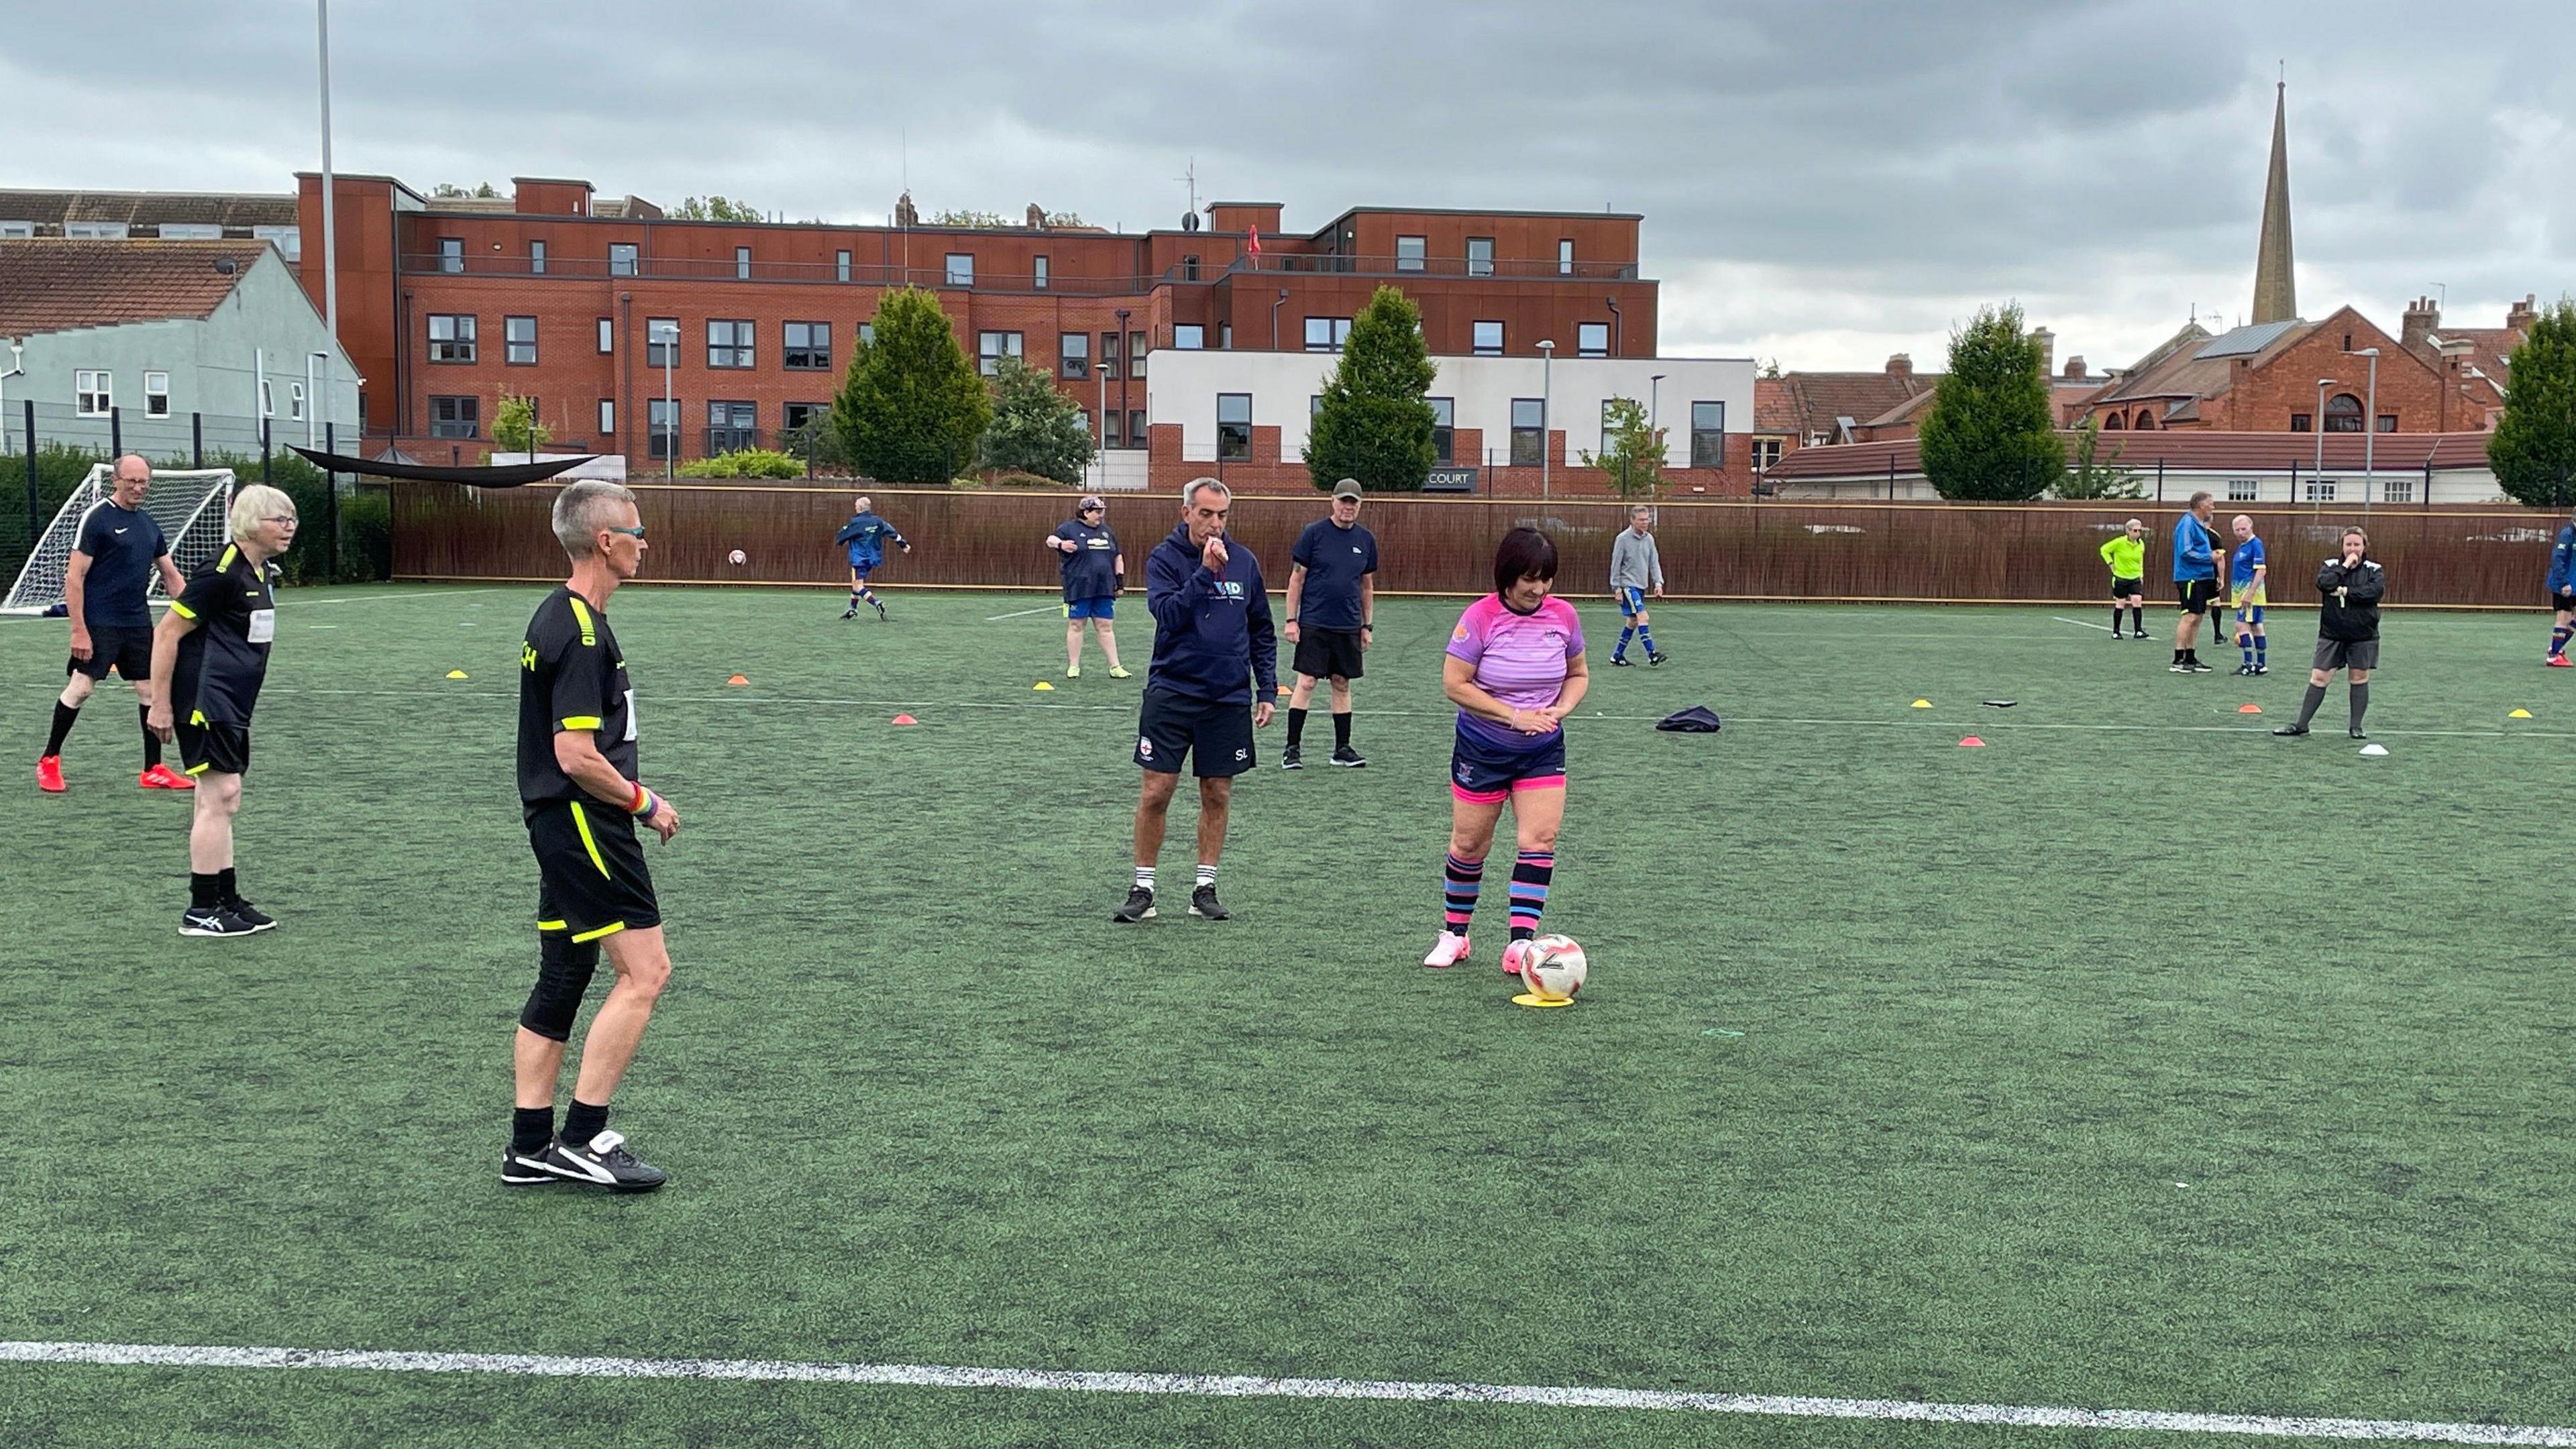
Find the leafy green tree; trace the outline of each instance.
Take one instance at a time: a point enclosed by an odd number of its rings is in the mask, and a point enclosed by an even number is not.
[[[469,190],[451,183],[438,183],[433,186],[431,196],[436,199],[473,198],[478,199],[495,199],[501,194],[487,181]]]
[[[1331,490],[1343,477],[1355,478],[1370,492],[1420,491],[1435,460],[1434,413],[1425,397],[1437,374],[1422,334],[1419,309],[1398,288],[1382,285],[1353,320],[1340,361],[1312,420],[1307,455],[1310,477],[1317,490]]]
[[[806,471],[803,459],[786,452],[753,448],[734,450],[680,465],[676,471],[681,476],[696,478],[756,478],[785,479],[801,477]]]
[[[2503,412],[2487,446],[2488,459],[2504,493],[2525,505],[2563,508],[2576,504],[2576,301],[2563,296],[2556,304],[2537,316],[2510,359],[2508,388]]]
[[[2024,315],[2018,304],[1982,307],[1967,327],[1952,336],[1947,370],[1920,428],[1921,456],[1928,480],[1944,499],[2022,501],[2036,498],[2066,477],[2064,441],[2058,436],[2043,349],[2024,331]]]
[[[1029,473],[1077,486],[1093,454],[1093,444],[1078,404],[1057,390],[1046,374],[1018,357],[1001,358],[993,383],[995,402],[992,419],[982,439],[979,456],[984,467]]]
[[[539,420],[537,400],[532,397],[516,395],[504,390],[500,396],[492,425],[492,440],[497,451],[530,454],[542,450],[551,439],[551,432]]]
[[[760,223],[768,220],[764,212],[747,202],[730,200],[722,195],[711,195],[706,197],[689,196],[667,214],[670,218],[679,220]]]
[[[933,294],[917,287],[887,291],[874,315],[874,343],[858,349],[833,405],[833,421],[847,461],[863,475],[884,482],[947,482],[972,459],[992,416],[992,395],[961,347],[949,321]]]
[[[2055,486],[2055,496],[2061,499],[2103,499],[2144,497],[2144,484],[2138,473],[2118,465],[2126,444],[2115,439],[2107,456],[2100,454],[2101,432],[2098,420],[2089,417],[2077,432],[2073,457],[2066,476]]]
[[[1623,498],[1652,499],[1660,494],[1666,484],[1661,470],[1665,458],[1666,431],[1650,425],[1645,407],[1634,399],[1622,397],[1608,400],[1604,414],[1604,434],[1609,445],[1605,452],[1577,451],[1581,464],[1609,471],[1611,484]]]

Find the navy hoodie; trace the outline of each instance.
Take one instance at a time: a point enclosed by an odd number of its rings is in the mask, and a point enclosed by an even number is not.
[[[1216,703],[1252,703],[1251,684],[1257,682],[1261,700],[1274,696],[1277,682],[1275,632],[1257,558],[1238,541],[1227,539],[1228,559],[1222,577],[1206,570],[1183,522],[1150,553],[1147,566],[1148,604],[1157,626],[1147,688]]]

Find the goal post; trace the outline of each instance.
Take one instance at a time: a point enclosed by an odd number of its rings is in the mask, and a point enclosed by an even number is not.
[[[143,507],[161,526],[175,564],[183,578],[219,553],[227,540],[227,516],[236,478],[231,469],[188,470],[156,468]],[[83,522],[90,511],[113,495],[113,465],[101,463],[75,488],[39,538],[0,606],[5,613],[41,614],[64,602],[64,579]],[[166,598],[156,569],[148,590],[151,601],[164,602]]]

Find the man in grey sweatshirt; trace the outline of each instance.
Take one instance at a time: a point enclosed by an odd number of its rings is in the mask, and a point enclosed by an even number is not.
[[[1615,536],[1610,559],[1610,587],[1623,618],[1623,626],[1611,659],[1613,666],[1627,666],[1625,651],[1633,635],[1643,646],[1649,666],[1662,665],[1670,656],[1658,650],[1652,638],[1645,601],[1648,596],[1663,597],[1665,581],[1655,541],[1650,531],[1652,512],[1643,506],[1631,510],[1630,526]]]

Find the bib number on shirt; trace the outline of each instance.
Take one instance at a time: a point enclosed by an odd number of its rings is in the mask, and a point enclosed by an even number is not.
[[[247,642],[254,644],[267,644],[273,641],[275,625],[275,611],[271,609],[259,609],[251,612],[248,623]]]

